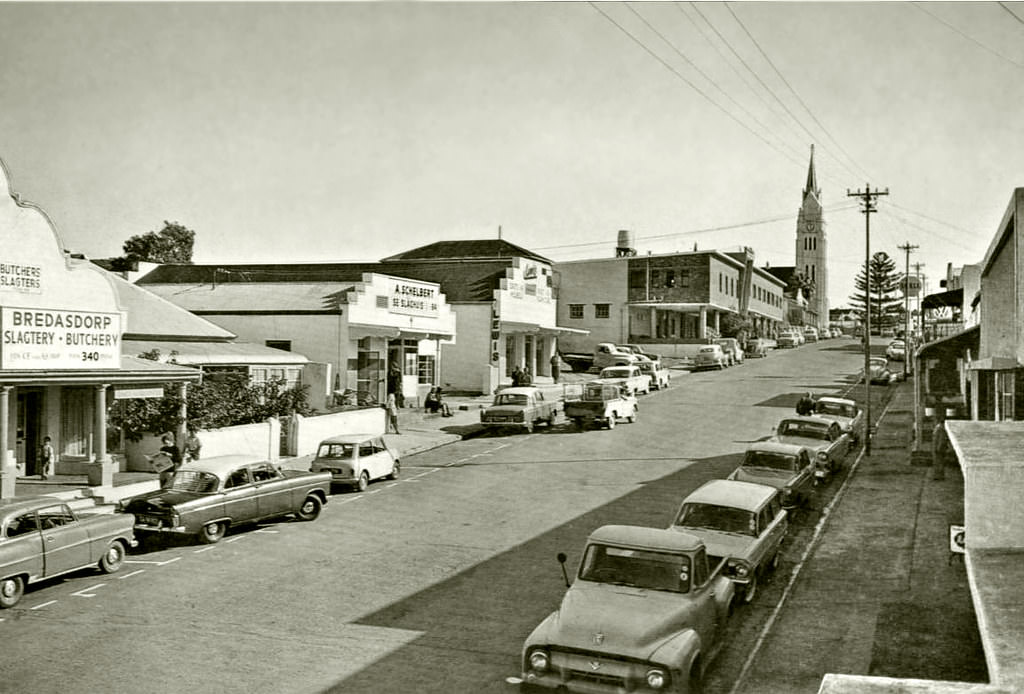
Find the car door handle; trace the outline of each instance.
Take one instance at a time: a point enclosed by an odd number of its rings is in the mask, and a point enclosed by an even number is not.
[[[51,536],[45,536],[45,541],[48,542],[53,542],[54,540],[55,539]]]

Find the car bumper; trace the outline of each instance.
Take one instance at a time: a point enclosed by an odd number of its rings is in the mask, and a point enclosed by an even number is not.
[[[167,526],[157,526],[149,524],[136,524],[134,527],[135,532],[165,534],[189,534],[188,529],[184,526],[175,526],[171,527]]]

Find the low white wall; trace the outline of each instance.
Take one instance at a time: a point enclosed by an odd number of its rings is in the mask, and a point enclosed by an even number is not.
[[[280,433],[280,424],[276,418],[270,418],[266,422],[218,429],[204,430],[197,433],[201,446],[200,458],[234,454],[243,454],[271,460],[279,459]],[[126,442],[127,470],[153,472],[152,468],[146,456],[159,452],[161,441],[159,435],[145,435],[139,442]]]
[[[291,455],[301,456],[314,453],[320,441],[329,437],[341,434],[383,434],[385,430],[385,409],[378,407],[368,408],[312,417],[295,416],[291,440]]]

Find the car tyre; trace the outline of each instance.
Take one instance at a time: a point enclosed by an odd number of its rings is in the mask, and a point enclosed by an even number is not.
[[[534,426],[532,422],[529,422],[525,424],[525,430],[527,434],[531,434],[534,430]]]
[[[703,679],[701,671],[701,664],[699,658],[692,665],[688,678],[686,693],[691,694],[702,694],[704,690],[703,687]]]
[[[607,419],[607,425],[608,429],[615,429],[616,423],[617,413],[612,413]]]
[[[635,410],[634,410],[632,414],[627,417],[627,419],[628,423],[633,424],[636,422],[637,418],[637,414]]]
[[[216,521],[207,524],[202,528],[199,534],[200,540],[205,544],[214,544],[218,542],[225,536],[227,529],[227,523],[222,521]]]
[[[13,607],[18,603],[23,595],[25,586],[24,579],[20,576],[14,576],[0,580],[0,608],[5,609]]]
[[[758,592],[759,573],[756,569],[752,574],[750,582],[746,584],[743,593],[743,600],[744,604],[749,604],[753,602]]]
[[[99,560],[99,567],[102,572],[109,574],[113,573],[120,569],[126,555],[126,546],[119,540],[113,540],[108,546],[106,550]]]
[[[312,494],[306,497],[296,514],[299,519],[303,521],[310,521],[314,520],[320,515],[323,504],[319,497]]]
[[[573,422],[576,428],[580,430],[584,429],[585,424],[584,423],[584,419],[581,417],[574,417]]]
[[[399,460],[395,460],[390,474],[388,475],[388,479],[395,480],[399,478],[401,469],[401,465]]]
[[[369,484],[369,478],[368,473],[364,470],[360,475],[357,481],[355,489],[358,492],[364,492],[367,488]]]

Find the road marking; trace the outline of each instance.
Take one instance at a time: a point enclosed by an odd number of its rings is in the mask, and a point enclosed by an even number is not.
[[[232,543],[246,538],[243,536],[237,536],[235,537],[229,538],[224,542],[227,543]]]
[[[367,494],[375,494],[380,492],[382,490],[378,489],[376,489],[374,490],[368,491]]]
[[[34,610],[35,610],[43,608],[56,603],[59,602],[56,600],[52,600],[35,606],[29,609]]]
[[[398,482],[394,482],[387,485],[386,488],[390,488],[393,487],[398,486],[399,483]]]
[[[859,464],[864,456],[864,448],[861,448],[859,454],[854,462],[846,479],[829,504],[823,511],[812,536],[794,569],[779,601],[762,629],[729,694],[737,694],[769,632],[779,615],[790,594],[795,583],[807,559],[816,547],[834,507],[841,499],[853,477]],[[876,421],[880,423],[888,411],[891,400]]]
[[[278,534],[279,532],[278,530],[262,528],[257,529],[253,532],[261,533],[274,534]]]
[[[124,564],[125,563],[132,564],[149,564],[154,565],[161,566],[175,562],[180,560],[182,557],[175,557],[166,561],[142,560],[125,560]]]
[[[95,593],[91,593],[85,592],[98,589],[106,585],[106,583],[101,583],[90,587],[82,589],[78,591],[72,593],[71,595],[81,597],[94,597],[97,595]]]
[[[131,577],[145,572],[145,569],[141,569],[121,576],[119,576],[120,581]]]
[[[202,549],[193,550],[194,553],[201,553],[213,550],[216,547],[209,546],[211,547],[200,548]]]

